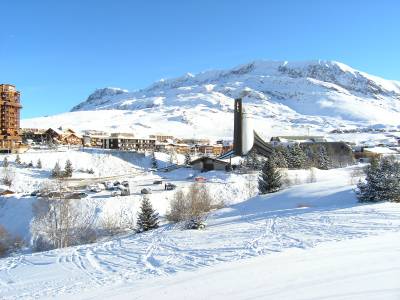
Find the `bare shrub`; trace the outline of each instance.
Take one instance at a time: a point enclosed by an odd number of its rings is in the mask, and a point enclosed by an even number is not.
[[[15,170],[8,165],[4,167],[3,167],[1,180],[3,184],[9,186],[7,187],[11,187],[11,186],[15,180]]]
[[[350,179],[349,181],[351,185],[355,185],[356,184],[366,176],[366,173],[364,168],[358,167],[360,168],[355,168],[350,174]]]
[[[120,207],[119,211],[113,213],[109,213],[103,217],[100,225],[106,235],[114,235],[122,233],[128,230],[135,230],[136,221],[135,220],[135,216],[132,212],[125,208]]]
[[[17,236],[13,237],[1,224],[0,226],[0,257],[4,257],[6,255],[15,251],[16,251],[24,246],[24,242],[21,238]]]
[[[185,228],[197,228],[202,227],[204,221],[207,215],[213,208],[220,207],[221,203],[215,204],[213,201],[205,184],[195,183],[190,186],[188,191],[186,193],[180,190],[175,193],[173,198],[170,204],[170,210],[166,216],[168,221],[175,222],[186,222]]]
[[[317,181],[316,176],[316,172],[315,168],[311,167],[309,170],[309,175],[307,179],[308,184],[309,183],[313,183]]]
[[[76,200],[65,198],[65,187],[63,181],[57,180],[54,186],[51,188],[47,186],[45,187],[53,190],[55,196],[51,198],[45,196],[38,199],[33,206],[34,217],[31,223],[31,228],[34,244],[34,248],[39,251],[55,248],[61,248],[79,244],[93,242],[95,238],[93,226],[94,220],[94,212],[90,213],[89,211],[84,212],[77,207]]]
[[[285,188],[292,186],[293,184],[288,175],[287,171],[283,171],[282,169],[282,180],[281,178],[282,183],[282,187],[287,187]]]

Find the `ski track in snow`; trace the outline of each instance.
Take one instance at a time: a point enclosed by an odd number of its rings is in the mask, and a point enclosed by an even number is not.
[[[221,262],[238,260],[282,251],[289,248],[306,249],[327,241],[338,241],[391,232],[400,231],[400,207],[393,207],[387,203],[373,205],[356,205],[350,208],[310,211],[301,207],[304,213],[280,212],[265,219],[254,214],[251,219],[245,215],[241,215],[233,222],[228,218],[225,223],[223,218],[219,218],[215,225],[211,219],[208,229],[203,231],[183,231],[168,225],[148,233],[132,235],[101,243],[8,258],[0,260],[0,284],[2,299],[13,299],[50,297],[67,293],[75,293],[89,289],[126,282],[131,282],[149,277],[170,275],[180,271],[193,270],[206,266],[211,266]],[[24,270],[35,270],[34,280],[27,280]]]

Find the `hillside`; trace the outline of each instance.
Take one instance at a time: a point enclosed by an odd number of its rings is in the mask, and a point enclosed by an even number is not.
[[[28,127],[68,126],[78,129],[102,129],[110,131],[131,131],[144,134],[159,132],[174,132],[176,136],[202,136],[231,137],[233,128],[232,119],[233,99],[243,94],[248,112],[253,114],[255,128],[265,136],[276,134],[306,133],[309,128],[312,132],[327,131],[338,128],[363,127],[396,127],[400,116],[400,83],[376,77],[354,69],[339,62],[327,61],[285,62],[256,61],[227,70],[209,71],[193,75],[189,73],[179,78],[161,80],[147,88],[133,92],[116,88],[106,88],[97,90],[85,101],[75,106],[71,112],[49,117],[23,120],[22,125]]]
[[[177,226],[167,224],[154,231],[141,234],[130,233],[95,243],[38,253],[28,253],[0,259],[0,299],[7,299],[94,299],[101,298],[118,299],[160,299],[188,299],[255,299],[398,299],[399,292],[398,278],[400,270],[398,264],[392,264],[398,256],[400,227],[400,206],[394,203],[361,204],[357,202],[351,181],[354,167],[317,172],[316,182],[295,185],[276,193],[246,198],[226,188],[235,177],[238,181],[231,185],[241,192],[240,182],[246,181],[238,175],[212,172],[206,174],[210,186],[221,187],[220,192],[214,190],[213,194],[224,196],[223,191],[239,198],[208,216],[206,230],[182,230]],[[117,205],[122,200],[111,198],[107,201],[93,197],[91,202],[100,213]],[[154,193],[152,200],[159,211],[166,202],[161,193]],[[29,200],[29,198],[7,198],[7,207]],[[132,199],[130,208],[135,211],[140,201]]]

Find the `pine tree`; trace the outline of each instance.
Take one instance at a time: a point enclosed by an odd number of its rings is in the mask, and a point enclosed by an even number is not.
[[[28,165],[29,168],[32,168],[33,166],[33,162],[31,160],[30,163]]]
[[[40,157],[37,162],[36,166],[38,169],[42,169],[42,163],[40,159]]]
[[[60,178],[62,177],[62,173],[61,168],[58,162],[57,161],[52,171],[51,176],[54,178]]]
[[[258,183],[259,183],[259,190],[260,194],[263,194],[275,192],[279,190],[282,184],[281,180],[282,176],[280,172],[276,168],[273,161],[274,160],[268,159],[264,164],[262,168]]]
[[[189,150],[187,153],[186,151],[185,158],[185,165],[188,166],[189,166],[192,160]]]
[[[3,167],[6,168],[9,166],[8,158],[6,157],[5,157],[2,164]]]
[[[157,160],[155,156],[155,152],[153,150],[151,160],[151,164],[153,169],[158,169],[158,164]]]
[[[19,165],[20,163],[21,165],[21,159],[18,153],[15,160],[15,163]]]
[[[280,147],[280,148],[277,147],[276,149],[275,147],[270,157],[271,160],[272,158],[274,165],[278,168],[288,168],[287,160],[285,154],[284,156],[285,151],[287,154],[287,148]]]
[[[317,168],[324,170],[327,170],[331,168],[331,162],[330,157],[329,157],[325,146],[321,146],[319,149],[318,155],[317,158]]]
[[[140,210],[137,221],[137,232],[142,232],[158,228],[159,227],[158,214],[153,208],[150,201],[148,197],[144,196],[141,205]]]
[[[365,182],[359,182],[357,186],[357,194],[359,201],[364,202],[390,201],[395,202],[400,202],[400,163],[393,158],[387,157],[380,160],[381,161],[372,160],[370,166],[367,166]]]
[[[298,144],[294,144],[296,145],[291,146],[289,151],[289,155],[288,166],[291,169],[300,169],[305,168],[307,160],[307,156],[306,155],[302,149]]]
[[[251,150],[247,155],[244,161],[244,167],[251,170],[260,170],[262,167],[262,163],[257,153],[257,151],[253,150]]]
[[[72,177],[73,171],[73,169],[71,161],[68,158],[65,164],[64,173],[65,178],[66,177]]]

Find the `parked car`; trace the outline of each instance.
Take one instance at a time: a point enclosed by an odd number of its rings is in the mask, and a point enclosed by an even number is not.
[[[102,189],[99,185],[95,184],[93,185],[91,185],[87,187],[87,191],[88,190],[91,192],[95,192],[97,193],[102,191]]]
[[[129,187],[129,182],[127,181],[123,181],[122,180],[121,185],[127,188]]]
[[[111,196],[113,197],[120,196],[121,195],[121,191],[119,190],[115,190],[111,192]]]
[[[112,184],[115,186],[117,186],[121,184],[121,182],[117,181],[116,181]]]
[[[104,182],[104,183],[106,190],[113,190],[114,188],[114,184],[111,182]]]
[[[30,195],[31,196],[39,196],[40,192],[39,190],[37,190],[33,191]]]
[[[206,182],[206,178],[201,176],[198,176],[193,179],[197,182]]]
[[[88,196],[89,195],[83,192],[75,192],[73,193],[68,194],[64,197],[67,199],[80,199],[84,198]]]
[[[162,184],[164,182],[161,180],[155,180],[153,183],[153,184],[158,185]]]
[[[125,188],[120,190],[121,194],[121,196],[129,196],[130,195],[130,191],[129,188]]]
[[[166,183],[165,186],[165,190],[174,190],[176,187],[176,185],[171,183]]]
[[[46,196],[45,194],[45,198],[47,196],[49,198],[58,198],[62,196],[63,196],[63,194],[59,192],[49,192]]]
[[[141,194],[151,194],[152,192],[150,188],[144,188],[141,190]]]

